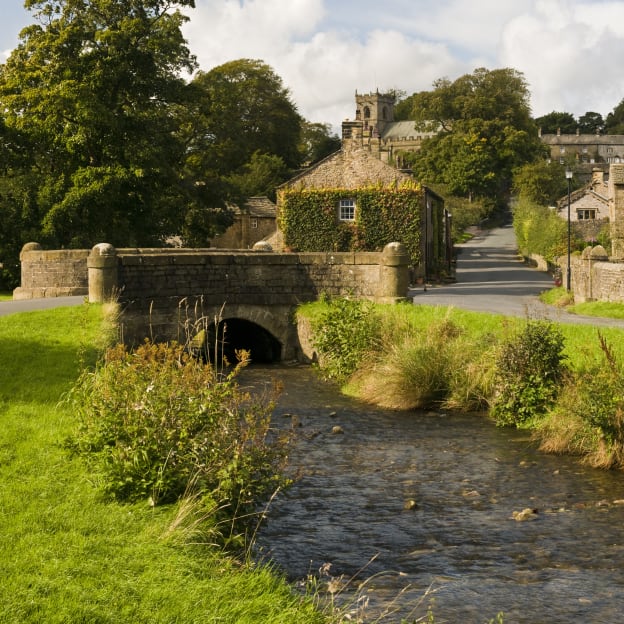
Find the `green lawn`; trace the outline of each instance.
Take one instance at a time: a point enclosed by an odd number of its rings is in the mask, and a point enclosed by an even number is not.
[[[187,545],[168,537],[177,509],[173,506],[152,509],[146,502],[132,505],[116,504],[100,499],[82,462],[69,456],[62,444],[75,425],[74,415],[59,400],[71,386],[83,363],[94,363],[104,324],[101,306],[84,306],[0,317],[0,557],[2,561],[0,596],[1,621],[6,624],[75,623],[111,624],[228,622],[233,623],[310,623],[326,621],[308,602],[295,595],[284,581],[267,568],[238,563],[207,545]]]

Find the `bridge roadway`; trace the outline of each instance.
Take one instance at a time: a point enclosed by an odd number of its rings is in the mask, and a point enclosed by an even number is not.
[[[527,266],[518,255],[513,227],[509,225],[491,230],[479,230],[475,237],[466,243],[458,246],[457,279],[455,283],[440,285],[428,285],[426,290],[422,287],[411,289],[409,293],[415,304],[449,306],[476,311],[495,313],[507,316],[521,316],[534,320],[549,320],[560,322],[601,326],[612,326],[624,328],[624,321],[604,318],[576,315],[559,308],[542,303],[538,298],[539,294],[553,286],[552,275]]]
[[[546,305],[539,301],[538,295],[552,286],[552,276],[525,265],[518,256],[513,228],[509,225],[500,228],[479,231],[473,239],[459,246],[456,283],[441,285],[428,285],[427,290],[422,287],[410,289],[409,294],[416,305],[421,304],[447,306],[511,316],[521,316],[533,319],[547,319],[559,322],[608,326],[624,327],[624,321],[571,314],[561,309]],[[70,305],[80,305],[84,300],[84,296],[0,302],[0,316],[20,312]]]

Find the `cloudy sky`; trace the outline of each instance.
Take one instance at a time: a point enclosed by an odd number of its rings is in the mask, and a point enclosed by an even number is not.
[[[577,117],[591,110],[606,116],[624,97],[624,0],[375,0],[195,0],[197,8],[187,10],[190,20],[184,32],[203,71],[238,58],[262,59],[282,78],[301,114],[310,121],[329,123],[337,129],[343,119],[354,117],[354,92],[397,89],[410,93],[430,89],[433,81],[444,76],[452,80],[481,66],[490,69],[509,67],[522,71],[530,87],[533,116],[539,116],[555,110],[569,112]],[[17,43],[20,29],[34,20],[18,0],[2,0],[2,21],[0,25],[0,47],[5,56]]]

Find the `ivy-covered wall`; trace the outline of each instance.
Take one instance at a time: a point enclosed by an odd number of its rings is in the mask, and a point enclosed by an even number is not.
[[[285,189],[280,192],[278,224],[283,234],[285,246],[300,251],[381,251],[386,244],[397,241],[404,244],[414,265],[420,264],[422,260],[421,238],[423,230],[422,220],[423,216],[425,191],[422,186],[414,182],[406,182],[399,185],[384,186],[376,185],[354,189],[341,188],[323,189]],[[341,199],[354,199],[356,203],[355,221],[339,221],[339,204]]]

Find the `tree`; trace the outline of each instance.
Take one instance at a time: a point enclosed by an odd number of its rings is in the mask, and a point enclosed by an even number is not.
[[[542,206],[551,206],[566,193],[567,183],[565,176],[565,166],[553,161],[550,162],[546,159],[539,159],[534,162],[526,164],[514,171],[513,188],[519,200]]]
[[[605,126],[605,132],[608,134],[624,134],[624,98],[614,109],[614,110],[607,115]]]
[[[587,134],[603,134],[605,127],[605,122],[601,114],[599,113],[589,111],[579,117],[578,126],[580,133]]]
[[[299,149],[301,156],[302,164],[309,166],[321,160],[341,148],[341,140],[336,134],[331,132],[331,128],[329,124],[315,123],[304,121],[301,127],[301,139]]]
[[[252,155],[259,152],[280,157],[288,168],[294,169],[299,167],[301,160],[299,149],[302,119],[281,80],[268,65],[258,60],[242,59],[226,63],[207,72],[199,72],[192,83],[199,106],[195,121],[194,136],[190,137],[190,147],[194,152],[203,151],[205,158],[202,166],[221,174],[238,172],[251,161]]]
[[[578,125],[573,115],[566,112],[558,112],[554,111],[535,119],[535,123],[541,130],[542,134],[555,134],[559,131],[563,134],[573,134],[576,132]]]
[[[180,31],[185,19],[178,8],[195,6],[192,0],[26,0],[25,6],[33,12],[37,22],[21,31],[19,45],[0,69],[0,99],[7,128],[20,135],[21,147],[30,156],[5,174],[4,186],[21,176],[30,180],[26,188],[13,197],[14,205],[34,213],[32,221],[37,223],[39,241],[58,246],[89,246],[102,240],[118,245],[152,244],[179,229],[192,187],[181,183],[179,168],[185,146],[177,135],[177,111],[189,96],[181,72],[194,70],[195,64]]]
[[[484,197],[497,198],[498,204],[503,202],[511,186],[512,171],[518,166],[534,159],[541,149],[535,126],[530,118],[529,93],[523,75],[513,69],[477,70],[452,82],[445,78],[435,82],[433,91],[414,94],[411,98],[411,117],[424,129],[436,129],[437,135],[424,141],[421,150],[412,157],[412,168],[417,178],[423,182],[445,184],[453,194],[469,198]]]

